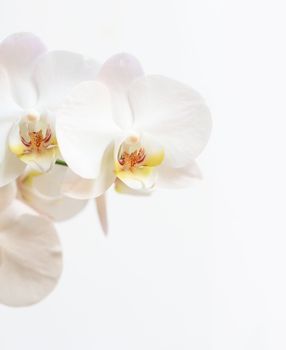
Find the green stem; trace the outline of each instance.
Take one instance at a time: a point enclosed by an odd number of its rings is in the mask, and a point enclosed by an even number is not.
[[[65,161],[61,160],[57,159],[59,160],[56,160],[55,164],[68,167],[67,163]]]

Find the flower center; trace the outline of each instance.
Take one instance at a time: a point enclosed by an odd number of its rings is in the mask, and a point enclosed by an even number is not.
[[[21,155],[25,155],[33,153],[40,153],[43,151],[48,150],[57,146],[57,143],[52,131],[49,121],[45,117],[40,115],[37,111],[29,111],[22,119],[16,128],[17,132],[17,137],[20,142],[19,153],[17,148],[15,153]]]
[[[45,115],[41,115],[35,111],[32,111],[24,115],[19,122],[14,124],[9,133],[9,145],[10,151],[16,155],[17,157],[36,171],[41,173],[49,171],[54,164],[59,154],[57,140],[50,120]]]
[[[45,132],[45,135],[43,135],[43,130],[41,129],[38,131],[28,131],[28,139],[21,135],[21,130],[20,133],[21,141],[26,148],[27,149],[23,152],[26,153],[39,152],[43,150],[43,149],[47,149],[51,144],[52,133],[50,128],[48,127]]]
[[[136,166],[140,165],[145,159],[146,156],[144,148],[140,148],[139,150],[136,150],[131,153],[129,153],[125,151],[122,153],[118,161],[119,161],[119,163],[123,168],[125,170],[129,170]]]

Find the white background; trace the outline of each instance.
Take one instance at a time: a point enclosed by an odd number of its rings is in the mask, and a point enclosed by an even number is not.
[[[138,55],[147,73],[159,73],[190,84],[205,96],[212,112],[214,127],[210,142],[199,160],[205,179],[188,190],[157,192],[152,198],[132,198],[109,193],[110,236],[103,238],[92,203],[82,215],[58,226],[64,250],[65,269],[58,287],[49,298],[34,307],[22,309],[0,308],[0,350],[79,350],[221,350],[286,349],[286,199],[286,104],[286,1],[240,0],[133,1],[129,0],[46,0],[1,0],[0,33],[1,38],[17,31],[31,31],[40,35],[51,49],[68,49],[96,57],[100,62],[117,52],[126,51]]]

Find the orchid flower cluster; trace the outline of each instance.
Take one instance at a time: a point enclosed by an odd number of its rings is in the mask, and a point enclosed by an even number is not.
[[[200,178],[200,171],[195,160],[207,143],[211,128],[210,113],[202,97],[191,88],[174,80],[157,75],[145,75],[138,60],[129,54],[118,54],[110,58],[102,65],[79,54],[63,51],[48,51],[39,38],[29,33],[17,33],[0,42],[0,303],[11,306],[25,306],[39,302],[53,290],[61,274],[62,268],[61,248],[54,222],[69,219],[82,210],[88,201],[94,199],[97,207],[103,231],[107,232],[107,223],[104,193],[112,186],[120,193],[135,195],[149,195],[157,188],[174,188],[187,186],[195,178]]]

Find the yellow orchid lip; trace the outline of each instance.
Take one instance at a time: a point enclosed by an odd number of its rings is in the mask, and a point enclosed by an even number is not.
[[[115,162],[115,172],[124,171],[131,171],[146,166],[151,167],[155,167],[159,165],[163,162],[164,158],[164,151],[162,147],[155,146],[151,144],[145,144],[144,139],[140,139],[140,137],[136,135],[136,143],[135,140],[135,136],[127,137],[124,142],[120,145],[117,156]],[[129,141],[131,137],[133,142]]]
[[[140,139],[135,143],[130,142],[130,136],[120,145],[118,153],[115,159],[115,173],[118,179],[119,179],[129,187],[138,190],[149,190],[154,188],[157,177],[157,171],[154,169],[164,161],[164,152],[163,148],[145,138]]]

